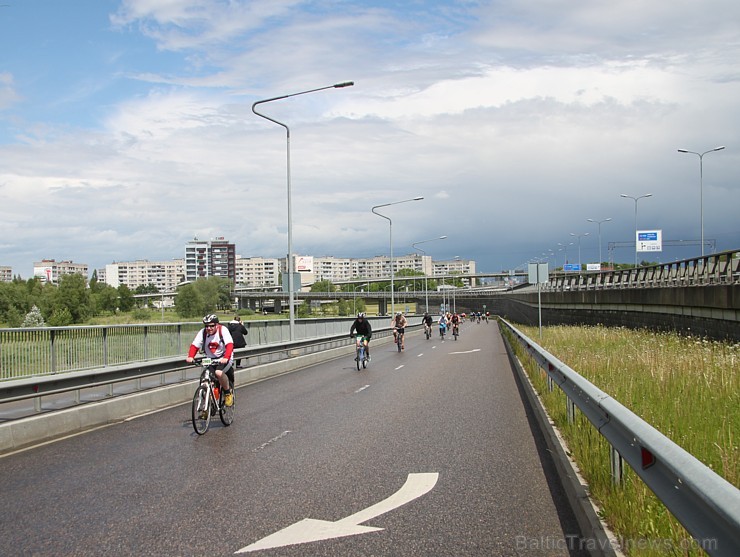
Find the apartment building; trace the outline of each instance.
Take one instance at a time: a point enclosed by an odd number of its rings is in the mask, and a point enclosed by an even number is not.
[[[476,273],[476,265],[474,260],[453,259],[451,260],[443,260],[433,262],[433,274],[430,276],[448,276],[452,274],[457,274],[470,275]],[[468,286],[475,286],[475,279],[464,279]]]
[[[33,263],[33,276],[40,278],[42,282],[48,282],[54,284],[58,284],[60,276],[78,273],[83,275],[87,281],[88,275],[88,264],[83,264],[75,263],[71,261],[60,261],[58,262],[54,259],[45,259]]]
[[[12,282],[12,268],[9,266],[0,266],[0,282]]]
[[[195,238],[186,244],[185,251],[185,277],[187,281],[194,281],[200,278],[206,278],[212,276],[217,276],[236,282],[236,249],[234,244],[230,243],[222,236],[208,241],[202,241]]]
[[[235,266],[236,284],[241,286],[250,287],[276,287],[279,285],[280,265],[278,258],[268,258],[256,257],[244,258],[237,254],[235,261]]]
[[[390,256],[377,256],[370,258],[337,258],[329,256],[314,257],[308,256],[295,256],[295,267],[300,273],[302,286],[325,280],[335,283],[361,278],[372,279],[382,279],[390,277]],[[433,270],[432,256],[415,254],[408,255],[394,256],[393,262],[394,274],[403,269],[409,269],[432,276]],[[286,272],[286,258],[282,258],[280,262],[281,270]]]
[[[160,292],[170,292],[175,290],[178,284],[185,280],[185,259],[175,259],[170,261],[151,262],[147,260],[139,260],[131,262],[115,262],[106,266],[103,272],[98,271],[98,280],[103,282],[117,289],[121,285],[125,285],[133,291],[140,286],[155,285]]]

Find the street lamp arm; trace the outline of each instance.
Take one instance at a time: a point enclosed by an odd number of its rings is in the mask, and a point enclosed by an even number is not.
[[[348,81],[303,91],[279,96],[274,97],[257,101],[252,105],[252,109],[255,114],[259,114],[254,108],[259,104],[280,100],[301,95],[315,92],[333,88],[341,88],[355,85],[353,81]]]
[[[331,85],[295,93],[278,96],[253,102],[252,109],[253,113],[286,128],[289,134],[289,130],[287,125],[275,119],[257,111],[256,107],[261,104],[284,99],[301,95],[315,92],[333,88],[339,88],[353,86],[355,82],[349,81]]]

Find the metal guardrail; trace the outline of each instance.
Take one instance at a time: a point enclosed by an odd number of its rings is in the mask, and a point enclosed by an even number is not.
[[[188,323],[100,326],[53,327],[0,329],[0,386],[3,379],[16,379],[33,375],[50,375],[74,371],[124,365],[134,362],[145,362],[184,354],[198,331],[202,328],[202,322]],[[290,338],[288,320],[265,320],[261,321],[245,321],[249,333],[246,340],[249,346],[261,346],[287,342]],[[296,321],[296,340],[309,339],[348,331],[353,318],[334,319],[300,319]],[[374,327],[388,324],[390,318],[370,316],[369,320]]]
[[[701,257],[656,265],[610,271],[585,271],[578,273],[569,273],[551,274],[549,281],[543,285],[543,291],[582,290],[671,287],[740,284],[740,250],[732,250]]]
[[[160,376],[160,386],[165,384],[164,375],[170,373],[181,373],[181,377],[176,382],[189,381],[185,374],[194,367],[184,364],[184,352],[176,357],[164,358],[146,362],[137,362],[124,365],[77,371],[53,375],[38,375],[10,381],[0,382],[0,404],[31,399],[34,399],[35,412],[42,411],[42,398],[77,391],[74,403],[79,403],[81,399],[79,390],[108,386],[108,396],[113,396],[113,384],[135,380],[137,384],[136,390],[145,390],[153,388],[141,386],[141,380],[149,377]],[[355,342],[349,338],[349,327],[352,322],[347,322],[347,327],[342,333],[315,337],[289,342],[281,342],[254,347],[249,347],[235,350],[235,357],[246,360],[247,367],[288,359],[293,357],[317,352],[350,344]],[[373,331],[373,338],[382,338],[392,334],[392,329],[387,326]],[[407,327],[412,329],[421,325],[417,324]]]
[[[546,372],[549,381],[558,385],[568,398],[568,416],[573,417],[573,406],[577,407],[612,446],[612,472],[618,482],[622,471],[621,460],[624,459],[686,529],[710,555],[733,557],[740,555],[740,491],[697,459],[541,347],[509,323],[501,318],[500,323]]]

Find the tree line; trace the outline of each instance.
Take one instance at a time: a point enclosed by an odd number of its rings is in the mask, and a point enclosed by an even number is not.
[[[0,283],[0,323],[9,327],[29,327],[81,325],[91,318],[127,312],[148,306],[150,298],[134,298],[138,294],[158,294],[160,290],[154,285],[145,285],[132,290],[127,285],[121,285],[116,288],[99,281],[95,270],[89,282],[82,274],[61,275],[57,285],[43,281],[37,277],[26,280],[16,277],[10,282]],[[184,318],[201,317],[218,309],[227,309],[231,307],[230,293],[232,288],[230,281],[216,276],[179,286],[175,302],[175,308],[178,315]]]

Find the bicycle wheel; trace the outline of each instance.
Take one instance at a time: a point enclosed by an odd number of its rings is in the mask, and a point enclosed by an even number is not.
[[[366,349],[363,347],[361,358],[362,360],[362,366],[364,370],[367,366],[368,360],[366,353]]]
[[[231,391],[232,395],[232,406],[226,406],[224,400],[225,395],[221,392],[221,396],[219,412],[220,417],[221,421],[225,426],[229,426],[233,423],[235,410],[236,401],[235,390],[232,385]]]
[[[210,398],[208,394],[208,388],[204,385],[200,385],[195,392],[192,403],[192,422],[195,432],[199,435],[203,435],[209,427],[211,415],[210,408]]]
[[[402,339],[400,333],[397,337],[397,346],[398,352],[401,352],[402,348]]]
[[[364,355],[363,352],[362,348],[358,347],[356,351],[356,364],[358,372],[361,368],[361,361]]]

